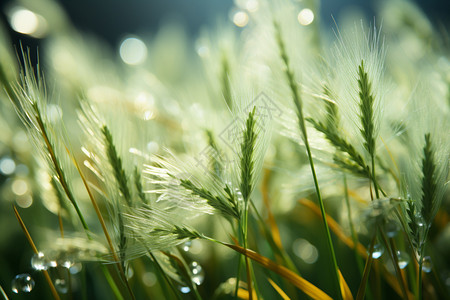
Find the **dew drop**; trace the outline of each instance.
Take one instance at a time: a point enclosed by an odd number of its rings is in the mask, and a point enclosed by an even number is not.
[[[415,221],[418,227],[420,228],[424,228],[425,226],[425,221],[421,214],[416,214],[415,217]]]
[[[395,221],[391,220],[384,225],[385,232],[386,230],[386,235],[390,238],[391,238],[395,237],[398,233],[399,229],[399,225]]]
[[[38,253],[33,255],[31,259],[31,264],[32,268],[38,271],[47,270],[48,268],[48,263],[45,256],[44,257],[44,253],[40,252]]]
[[[191,291],[189,287],[187,286],[179,286],[179,291],[180,289],[181,293],[186,294],[190,292]]]
[[[404,269],[409,263],[410,259],[409,255],[406,253],[401,251],[397,251],[398,264],[400,268],[400,269]]]
[[[68,285],[65,279],[57,278],[54,283],[55,287],[60,293],[64,294],[68,292]]]
[[[126,271],[126,275],[127,279],[131,279],[134,275],[134,269],[130,267],[128,267]]]
[[[55,268],[58,266],[58,262],[60,262],[60,260],[58,258],[58,253],[54,251],[49,251],[51,252],[45,252],[41,258],[43,259],[43,263],[46,269],[51,268]]]
[[[425,256],[423,259],[422,264],[422,268],[423,272],[430,273],[432,270],[432,264],[431,257],[429,256]]]
[[[62,258],[62,259],[58,261],[58,265],[59,265],[67,269],[70,269],[75,263],[73,259],[72,261],[72,259],[68,257],[66,257]]]
[[[192,275],[192,280],[195,284],[200,285],[202,284],[205,278],[205,274],[203,269],[201,265],[197,262],[196,263],[195,261],[190,264],[190,268]]]
[[[74,263],[69,269],[69,270],[71,274],[75,274],[79,273],[82,269],[83,267],[82,263],[78,262],[76,263]]]
[[[188,252],[190,249],[192,245],[192,242],[190,241],[188,241],[184,243],[182,247],[183,251]]]
[[[243,196],[241,192],[237,187],[235,190],[238,201],[243,201]]]
[[[375,244],[373,249],[372,256],[373,259],[377,259],[381,257],[383,255],[384,251],[385,250],[383,245],[381,244]]]
[[[35,281],[34,280],[29,274],[24,273],[16,276],[12,281],[12,291],[17,294],[21,292],[23,292],[27,293],[31,292],[35,285]]]

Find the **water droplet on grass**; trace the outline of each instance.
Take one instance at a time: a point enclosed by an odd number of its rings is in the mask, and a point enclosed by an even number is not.
[[[426,256],[423,258],[422,267],[423,272],[430,273],[432,270],[432,263],[431,258],[430,256]]]
[[[188,241],[184,243],[182,247],[183,251],[188,252],[190,250],[192,243],[191,241]]]
[[[409,263],[410,262],[410,258],[408,254],[404,252],[400,251],[397,251],[398,264],[400,268],[400,269],[404,269]]]
[[[375,244],[373,249],[372,256],[373,259],[377,259],[381,257],[383,255],[384,251],[385,250],[383,245],[381,244]]]
[[[395,237],[398,233],[399,229],[399,225],[395,221],[391,220],[385,224],[384,228],[386,232],[387,237],[391,238]]]
[[[34,280],[29,274],[24,273],[16,276],[12,281],[12,291],[17,294],[21,292],[23,292],[27,293],[31,292],[35,285],[35,281]]]
[[[186,294],[191,292],[189,291],[191,291],[189,287],[185,286],[180,286],[179,289],[181,292],[181,293]]]
[[[57,291],[63,294],[67,293],[68,291],[68,285],[65,279],[64,279],[59,278],[55,280],[54,284]]]
[[[69,268],[71,274],[75,274],[79,273],[82,269],[83,267],[82,263],[78,262],[76,263],[74,263],[70,268],[70,270]]]
[[[200,285],[203,283],[205,276],[204,271],[201,265],[194,261],[190,264],[190,268],[192,275],[192,280],[195,284]]]
[[[31,259],[31,264],[32,268],[38,271],[47,270],[48,268],[48,263],[45,256],[44,257],[44,253],[40,252],[38,253],[33,255]]]

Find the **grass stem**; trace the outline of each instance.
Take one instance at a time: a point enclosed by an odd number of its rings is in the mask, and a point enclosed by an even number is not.
[[[276,32],[276,36],[280,52],[281,57],[283,61],[285,69],[285,73],[291,90],[294,103],[297,109],[297,113],[299,121],[299,125],[304,143],[306,148],[309,163],[320,208],[322,217],[322,220],[326,234],[327,247],[332,265],[333,281],[337,295],[336,298],[342,300],[342,294],[340,284],[340,279],[336,257],[331,236],[326,217],[326,214],[323,201],[320,190],[308,139],[305,121],[303,114],[302,101],[294,78],[294,74],[290,67],[289,60],[282,37],[280,28],[278,24],[274,23]]]
[[[14,205],[13,208],[16,217],[34,253],[38,255],[40,253],[39,252],[32,239],[30,234],[26,227],[18,211]],[[60,298],[53,283],[47,270],[42,270],[42,271],[47,282],[49,286],[54,299],[59,300]]]

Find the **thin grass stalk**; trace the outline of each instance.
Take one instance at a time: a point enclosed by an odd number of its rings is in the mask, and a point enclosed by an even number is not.
[[[122,161],[117,152],[113,139],[112,135],[107,126],[105,124],[101,129],[105,141],[108,160],[113,170],[114,176],[117,182],[120,191],[125,200],[127,205],[131,207],[132,203],[131,192],[129,188],[128,183],[127,177],[125,171],[123,167]],[[117,213],[118,216],[120,241],[119,243],[120,259],[120,267],[119,267],[122,279],[124,282],[130,294],[133,299],[135,298],[132,290],[129,284],[125,274],[125,254],[127,246],[127,239],[124,232],[125,228],[122,216],[120,209]],[[117,206],[120,208],[120,205]]]
[[[6,293],[1,285],[0,286],[0,291],[4,299],[5,300],[9,300],[9,299]]]
[[[242,267],[242,261],[244,258],[245,257],[241,254],[239,254],[237,271],[234,297],[237,298],[238,296],[239,286],[241,269]],[[243,237],[243,235],[241,227],[241,222],[242,221],[238,220],[238,225],[237,234],[234,235],[239,237],[239,245],[242,241]]]
[[[381,236],[384,244],[385,244],[387,248],[393,263],[397,278],[399,282],[400,288],[401,286],[402,295],[405,299],[409,299],[407,290],[403,276],[398,264],[398,258],[396,252],[394,243],[392,239],[387,240],[387,239],[382,230],[379,230]]]
[[[152,252],[148,249],[147,248],[148,253],[155,265],[158,271],[158,274],[160,274],[168,285],[174,294],[177,299],[180,300],[182,299],[177,290],[173,284],[173,283],[167,275],[162,268],[160,264]]]
[[[364,270],[365,267],[363,266],[361,258],[358,254],[357,247],[356,247],[359,243],[354,226],[352,217],[351,212],[351,208],[349,198],[347,179],[345,174],[343,174],[344,188],[344,195],[346,206],[347,204],[348,217],[350,229],[352,239],[355,246],[353,250],[357,264],[358,268],[360,274],[363,274]],[[369,291],[370,299],[372,296],[369,288],[368,287]]]
[[[345,235],[343,229],[339,225],[331,216],[327,215],[327,218],[330,228],[337,237],[345,244],[350,248],[353,249],[356,247],[358,254],[366,259],[367,259],[368,255],[366,249],[362,244],[358,242],[356,246],[351,238]],[[384,277],[386,281],[400,297],[402,293],[401,287],[398,283],[395,276],[390,274],[385,267],[381,268]],[[315,203],[309,200],[305,199],[301,199],[297,202],[309,208],[320,218],[320,210]],[[412,294],[408,291],[408,295],[411,299]]]
[[[36,119],[47,149],[52,161],[55,168],[56,174],[61,185],[69,200],[73,205],[80,220],[85,231],[89,236],[89,228],[80,210],[71,190],[70,189],[65,178],[64,172],[62,170],[60,166],[52,145],[49,139],[46,128],[42,121],[40,111],[36,103],[33,107],[36,113]]]
[[[419,266],[417,274],[417,299],[420,300],[423,298],[422,292],[423,294],[422,287],[423,283],[422,280],[422,276],[423,270],[422,272],[423,266],[423,248],[420,252],[419,256],[419,260],[418,264]]]
[[[238,267],[236,279],[235,288],[234,297],[237,298],[238,296],[239,288],[240,276],[242,265],[242,261],[244,258],[244,256],[243,255],[239,253],[238,263]]]
[[[252,300],[253,298],[252,278],[251,273],[250,266],[250,262],[248,257],[245,257],[245,261],[246,271],[248,290],[249,294],[249,299]],[[248,207],[244,213],[244,230],[243,234],[244,238],[244,248],[247,249],[248,247],[248,241],[247,237],[248,229],[247,227],[248,223]]]
[[[369,249],[369,254],[366,261],[360,285],[358,289],[356,300],[360,300],[364,299],[365,292],[367,283],[369,276],[373,260],[372,252],[373,254],[373,252],[376,239],[376,235],[374,234],[371,241]]]
[[[298,270],[293,262],[282,246],[280,248],[268,229],[266,224],[264,220],[256,208],[252,200],[251,204],[252,208],[255,212],[258,221],[261,227],[269,245],[271,248],[275,256],[279,256],[287,267],[300,275],[299,271]]]
[[[250,196],[253,188],[254,156],[254,149],[257,135],[255,131],[255,126],[256,122],[255,117],[256,107],[253,107],[253,110],[248,115],[243,133],[243,141],[241,145],[241,150],[240,167],[241,171],[240,178],[240,191],[242,195],[244,203],[244,210],[242,223],[243,235],[243,242],[244,248],[248,249],[248,218],[249,206],[251,201]],[[248,289],[250,300],[253,300],[251,266],[250,260],[247,256],[245,259],[246,267]]]
[[[422,280],[423,272],[423,263],[425,248],[425,242],[428,234],[429,228],[427,228],[424,234],[423,241],[424,242],[420,245],[419,254],[418,266],[417,279],[417,299],[420,300],[423,298],[423,278]]]
[[[186,281],[190,282],[186,282],[189,286],[190,289],[194,291],[194,295],[195,299],[199,300],[203,300],[199,293],[196,285],[192,280],[188,270],[184,262],[179,258],[178,257],[167,252],[161,252],[165,255],[170,259],[172,259],[177,265],[177,266],[182,273],[183,274],[180,274],[184,276]]]
[[[112,240],[107,229],[106,224],[102,215],[99,207],[94,197],[87,181],[76,159],[72,156],[66,147],[66,150],[70,156],[79,174],[81,179],[90,199],[95,211],[101,226],[109,247],[114,260],[117,264],[119,271],[120,276],[124,282],[131,297],[134,299],[134,295],[130,287],[123,268],[117,255],[113,245]],[[106,272],[109,272],[105,267]],[[89,240],[91,238],[88,236]]]
[[[356,245],[360,244],[359,243],[356,232],[354,227],[353,220],[351,213],[351,209],[349,196],[348,189],[347,179],[345,174],[343,174],[344,188],[344,195],[346,206],[347,204],[348,217],[350,229],[352,239],[355,246],[354,248],[355,258],[358,265],[359,272],[362,273],[363,269],[362,261],[361,260],[359,255],[358,254]]]
[[[289,61],[279,25],[275,22],[274,24],[276,32],[276,36],[282,60],[284,64],[286,76],[291,90],[294,103],[297,109],[297,113],[299,121],[299,125],[302,135],[303,140],[305,145],[312,174],[315,188],[321,212],[323,224],[324,226],[327,238],[327,244],[328,250],[333,267],[333,281],[337,294],[338,299],[342,300],[342,294],[340,286],[340,279],[336,257],[327,220],[323,201],[320,190],[312,156],[308,140],[305,121],[303,114],[302,101],[294,78],[294,74],[290,67]]]
[[[25,225],[18,211],[14,205],[13,204],[13,209],[16,217],[28,241],[32,249],[35,254],[39,254],[39,252],[32,239],[30,234]],[[50,288],[51,292],[53,296],[56,300],[60,300],[59,294],[58,294],[47,270],[42,270],[42,271],[47,282]]]
[[[416,272],[416,274],[412,274],[411,272],[408,273],[410,281],[413,285],[413,291],[416,298],[417,298],[418,294],[418,278],[419,266],[418,262],[417,257],[414,250],[415,248],[412,240],[409,234],[406,234],[406,240],[410,249],[412,250],[412,255],[414,264],[414,268]],[[407,219],[400,207],[396,207],[398,208],[394,211],[396,216],[399,221],[400,219],[400,223],[404,232],[408,233],[409,228],[408,225],[405,220],[407,220]],[[412,220],[412,224],[416,225],[414,218],[414,212],[412,212],[412,216],[410,216],[411,220]],[[408,214],[410,213],[409,206],[407,209]],[[411,202],[409,202],[408,205],[411,205]],[[414,232],[414,229],[410,230]]]
[[[437,189],[436,174],[437,166],[436,166],[432,142],[431,141],[431,133],[426,133],[424,137],[425,143],[423,148],[422,169],[422,173],[423,175],[421,184],[422,196],[421,202],[422,202],[421,214],[425,222],[425,232],[419,245],[419,260],[418,283],[418,298],[419,300],[423,298],[422,291],[422,272],[424,253],[428,232],[434,217],[434,209],[437,204]]]
[[[111,274],[107,268],[102,264],[101,263],[102,272],[103,272],[106,279],[114,294],[118,300],[124,300],[124,299],[120,290],[117,286]]]

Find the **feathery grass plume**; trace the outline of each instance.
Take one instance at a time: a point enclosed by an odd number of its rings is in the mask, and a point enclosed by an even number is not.
[[[409,212],[414,211],[415,219],[410,220],[423,224],[428,231],[441,204],[445,192],[447,188],[447,180],[449,172],[449,166],[450,148],[449,141],[446,131],[441,129],[450,126],[449,121],[449,109],[442,105],[442,101],[439,90],[433,90],[420,86],[415,92],[412,99],[409,104],[409,117],[406,121],[405,137],[406,141],[405,146],[410,155],[406,158],[401,159],[400,164],[402,179],[405,183],[404,190],[405,197],[410,198]],[[423,97],[427,97],[429,103],[425,104],[420,103]],[[426,239],[426,235],[422,238]]]
[[[409,199],[407,203],[406,211],[408,215],[408,225],[409,233],[411,236],[411,241],[416,250],[421,246],[424,232],[423,231],[424,227],[422,221],[419,216],[419,212],[417,212],[415,202],[410,199]]]
[[[271,110],[275,103],[265,93],[260,93],[256,97],[245,91],[240,91],[241,97],[236,97],[235,102],[232,121],[228,124],[226,130],[221,133],[221,138],[229,147],[234,152],[230,154],[231,173],[226,180],[231,181],[232,188],[237,188],[242,195],[244,202],[249,200],[257,182],[260,176],[265,155],[271,138],[273,121],[276,116]]]
[[[325,121],[318,121],[312,118],[306,118],[306,120],[313,125],[316,130],[324,134],[326,139],[339,151],[334,153],[333,158],[334,162],[340,167],[360,176],[370,176],[370,172],[363,157],[358,152],[352,144],[346,140],[346,138],[341,135],[340,130],[337,107],[336,105],[327,101],[326,103],[326,107],[328,114]]]
[[[384,108],[383,104],[386,91],[384,80],[384,64],[385,54],[384,43],[380,38],[381,32],[374,27],[368,31],[362,23],[359,29],[356,25],[351,32],[344,35],[337,31],[338,40],[333,50],[333,61],[330,65],[331,76],[329,86],[336,97],[335,101],[342,116],[341,120],[342,128],[348,137],[354,138],[350,142],[356,146],[361,145],[370,160],[375,160],[375,149]],[[360,154],[362,149],[355,148]],[[361,139],[355,140],[360,135]]]
[[[421,210],[421,214],[428,228],[431,224],[437,210],[436,206],[438,202],[436,191],[437,189],[436,174],[437,168],[434,155],[434,152],[430,136],[430,133],[425,133],[425,143],[423,148],[422,171],[423,175],[421,189],[422,187],[422,197],[421,201],[422,205]]]
[[[93,173],[100,175],[99,179],[103,185],[100,189],[106,197],[106,202],[110,220],[109,224],[113,229],[112,231],[122,265],[122,269],[125,270],[125,265],[127,249],[129,245],[127,237],[126,229],[123,218],[122,212],[133,205],[132,196],[129,184],[129,177],[126,175],[122,161],[118,154],[113,139],[112,134],[104,121],[100,119],[99,114],[94,106],[83,99],[81,103],[82,110],[79,114],[79,122],[85,133],[89,144],[85,145],[83,149],[85,153],[91,161],[88,165],[93,169]]]
[[[160,205],[155,205],[151,207],[145,206],[138,208],[134,208],[128,213],[124,213],[126,225],[130,234],[129,238],[136,239],[138,242],[129,252],[130,257],[137,257],[141,255],[145,255],[148,251],[161,250],[168,250],[187,241],[204,237],[199,232],[187,225],[183,224],[178,211],[173,211],[165,207],[159,208]]]
[[[361,60],[361,63],[358,67],[358,82],[359,90],[360,104],[359,104],[361,113],[360,114],[362,128],[361,129],[361,133],[365,141],[364,146],[370,155],[373,160],[375,156],[375,140],[374,131],[375,127],[374,123],[374,97],[372,93],[372,89],[370,79],[369,81],[368,75],[364,68],[364,60]]]
[[[254,149],[256,141],[257,135],[255,131],[255,115],[256,107],[253,107],[253,110],[250,112],[246,121],[245,130],[243,133],[243,140],[241,146],[241,152],[240,167],[241,171],[240,182],[240,190],[244,200],[246,206],[247,204],[251,193],[254,187],[253,177],[254,169]]]
[[[374,107],[374,97],[372,93],[371,83],[368,78],[368,74],[366,72],[364,68],[364,60],[361,60],[361,64],[358,68],[358,83],[359,87],[360,107],[360,115],[362,128],[360,130],[363,137],[365,141],[364,146],[371,158],[372,165],[371,176],[372,180],[374,184],[375,193],[377,198],[379,197],[379,188],[376,183],[375,160],[375,154],[376,140],[374,130],[375,132]]]
[[[231,187],[216,177],[214,173],[210,172],[188,160],[183,160],[168,152],[167,157],[157,156],[152,158],[152,165],[146,165],[143,172],[144,176],[153,187],[148,193],[157,195],[157,202],[168,208],[172,207],[178,209],[189,211],[194,214],[211,214],[215,212],[219,213],[223,216],[230,219],[238,218],[240,214],[240,205],[237,201],[237,197],[231,191]]]
[[[132,206],[131,192],[130,192],[128,184],[128,179],[123,168],[122,161],[118,154],[115,146],[113,140],[111,133],[105,124],[101,129],[103,135],[105,140],[105,144],[107,152],[107,156],[110,164],[113,170],[116,181],[120,191],[124,198],[128,206]]]
[[[333,160],[336,164],[338,168],[342,168],[356,175],[371,178],[370,170],[363,157],[349,141],[347,137],[343,134],[340,119],[339,109],[337,103],[334,101],[335,97],[330,89],[325,84],[324,89],[324,95],[320,98],[324,100],[326,113],[325,120],[323,121],[316,120],[316,118],[308,117],[305,120],[311,123],[316,130],[324,134],[325,138],[337,149],[333,155]]]
[[[68,160],[65,146],[63,141],[64,137],[61,133],[56,137],[57,130],[53,127],[46,114],[46,110],[49,100],[47,95],[43,78],[41,76],[39,65],[37,66],[36,75],[31,63],[29,51],[26,53],[22,51],[24,64],[21,71],[18,83],[11,88],[13,94],[8,94],[13,104],[15,109],[21,120],[26,127],[31,138],[32,142],[47,165],[51,173],[57,180],[61,188],[75,209],[84,229],[88,231],[88,226],[75,198],[70,185],[70,179],[68,175]]]

